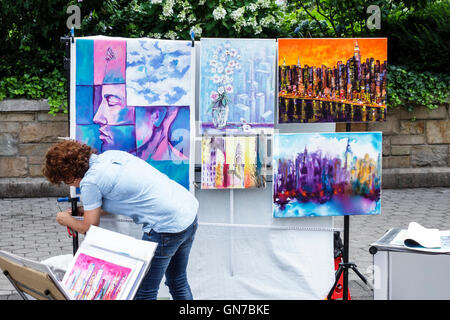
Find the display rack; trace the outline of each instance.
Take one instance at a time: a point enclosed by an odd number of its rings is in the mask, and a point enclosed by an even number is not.
[[[348,280],[349,270],[353,270],[362,281],[367,285],[369,285],[367,280],[357,268],[356,264],[349,262],[349,249],[350,245],[349,241],[350,223],[350,216],[345,214],[344,219],[344,237],[342,261],[339,265],[339,267],[336,272],[335,281],[327,297],[330,300],[335,290],[342,275],[343,277],[343,300],[348,300],[349,294]],[[346,132],[351,132],[351,123],[346,123]]]

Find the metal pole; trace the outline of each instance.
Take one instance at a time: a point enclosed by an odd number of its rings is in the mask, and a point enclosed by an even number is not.
[[[344,240],[343,261],[345,268],[344,266],[343,279],[343,300],[348,300],[348,274],[349,252],[349,224],[350,216],[345,214],[344,219]],[[346,123],[346,132],[351,132],[351,123]]]
[[[344,243],[343,260],[343,264],[347,266],[349,259],[349,216],[345,214],[344,219]],[[343,300],[348,300],[348,267],[345,267],[343,273]]]
[[[78,249],[79,244],[78,237],[78,232],[74,230],[73,231],[73,237],[72,235],[73,243],[73,255],[75,255]],[[72,216],[78,216],[77,207],[77,199],[79,198],[71,198],[72,214]]]
[[[230,273],[232,277],[234,275],[233,264],[233,258],[234,252],[233,248],[234,238],[234,229],[231,229],[230,232]],[[230,191],[230,204],[229,202],[230,208],[230,224],[233,225],[234,223],[234,191],[232,188]]]

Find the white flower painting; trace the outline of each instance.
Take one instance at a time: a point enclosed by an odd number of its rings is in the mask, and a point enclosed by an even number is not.
[[[214,134],[227,132],[235,134],[249,132],[267,132],[273,129],[274,115],[274,106],[275,66],[276,44],[275,40],[265,39],[221,39],[201,38],[200,80],[200,116],[202,132]]]

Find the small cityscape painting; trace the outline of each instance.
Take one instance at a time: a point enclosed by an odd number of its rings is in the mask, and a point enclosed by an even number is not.
[[[64,285],[75,300],[113,300],[124,299],[123,291],[125,287],[132,269],[107,261],[81,253],[80,252],[68,276],[65,276]]]
[[[200,111],[201,133],[216,134],[233,134],[270,132],[274,125],[275,88],[276,50],[276,41],[268,39],[219,39],[201,38],[200,80]]]
[[[273,187],[273,217],[278,218],[285,218],[315,216],[369,215],[380,214],[382,136],[381,132],[371,132],[349,133],[312,133],[278,134],[274,136]]]
[[[227,189],[252,188],[265,187],[265,180],[263,176],[264,158],[262,154],[264,152],[265,136],[203,136],[202,141],[202,158],[201,189]]]
[[[344,122],[362,122],[385,121],[386,117],[387,52],[387,38],[350,38],[346,39],[278,39],[278,69],[279,73],[278,92],[279,99],[278,114],[278,123]]]

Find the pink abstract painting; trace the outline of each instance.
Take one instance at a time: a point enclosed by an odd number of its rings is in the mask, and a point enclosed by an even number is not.
[[[110,262],[80,253],[74,265],[64,283],[65,286],[75,300],[115,300],[119,298],[132,270],[129,268]]]
[[[96,40],[94,43],[94,84],[98,85],[107,84],[125,83],[126,75],[126,41],[110,40]]]

